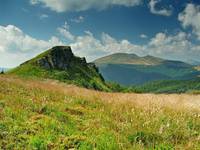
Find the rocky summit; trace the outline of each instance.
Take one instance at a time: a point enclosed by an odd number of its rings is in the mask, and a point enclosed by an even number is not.
[[[107,90],[106,83],[105,85],[104,80],[94,63],[87,63],[85,57],[81,58],[74,55],[70,46],[56,46],[52,48],[39,55],[34,58],[23,63],[18,67],[10,71],[9,73],[12,74],[23,76],[43,78],[47,78],[54,79],[66,82],[74,83],[84,87],[97,89],[102,90]]]
[[[32,59],[22,64],[23,65],[29,63],[33,63],[31,64],[38,65],[46,69],[53,69],[66,70],[70,68],[71,67],[76,64],[80,64],[84,66],[89,65],[91,65],[91,63],[89,63],[87,64],[86,60],[83,56],[83,58],[77,57],[72,53],[71,47],[67,46],[56,46],[54,47]],[[93,66],[95,66],[94,64]]]
[[[49,52],[48,54],[41,58],[37,60],[37,63],[41,66],[47,69],[59,69],[64,70],[68,68],[69,68],[71,61],[73,61],[74,56],[72,52],[70,47],[58,46],[57,47],[53,47]],[[85,61],[83,62],[86,63]],[[82,59],[84,60],[86,59]]]

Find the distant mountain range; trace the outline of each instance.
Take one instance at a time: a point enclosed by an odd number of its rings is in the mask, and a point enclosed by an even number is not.
[[[100,58],[96,60],[95,61],[96,64],[124,64],[145,65],[156,65],[160,64],[164,61],[163,59],[151,56],[140,57],[134,54],[120,53],[116,53],[114,54]]]
[[[116,82],[123,85],[140,85],[149,82],[159,80],[187,80],[196,78],[200,73],[197,69],[194,68],[194,66],[184,62],[178,61],[167,60],[160,58],[152,56],[150,56],[140,57],[134,54],[121,53],[117,53],[111,55],[100,58],[94,61],[94,62],[99,68],[101,74],[102,74],[106,81],[109,81]]]

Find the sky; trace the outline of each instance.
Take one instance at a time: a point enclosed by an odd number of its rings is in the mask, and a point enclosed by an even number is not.
[[[44,51],[56,45],[70,45],[74,54],[86,58],[89,63],[97,58],[114,53],[133,53],[142,56],[150,55],[172,60],[179,60],[188,62],[195,61],[199,61],[200,55],[200,0],[100,0],[13,0],[0,0],[0,67],[14,67]]]

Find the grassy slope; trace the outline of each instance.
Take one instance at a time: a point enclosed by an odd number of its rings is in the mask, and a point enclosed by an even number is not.
[[[112,150],[123,149],[155,149],[159,150],[164,149],[198,149],[200,146],[200,119],[199,100],[200,96],[186,95],[146,95],[111,93],[105,93],[92,91],[51,81],[25,80],[7,76],[0,76],[0,149],[70,149],[68,148],[83,149]],[[195,106],[193,110],[191,106]]]
[[[141,85],[130,87],[115,87],[112,83],[110,89],[106,84],[99,80],[99,76],[97,75],[95,71],[91,73],[92,69],[88,71],[88,68],[74,68],[74,71],[70,72],[55,70],[48,71],[39,67],[30,64],[26,64],[12,70],[7,73],[17,75],[24,78],[47,79],[55,79],[63,82],[75,84],[83,87],[92,88],[104,91],[117,91],[128,92],[149,93],[180,93],[193,92],[200,91],[200,79],[188,80],[182,81],[176,80],[156,81]],[[79,73],[81,69],[81,72],[85,72],[85,76]],[[90,75],[93,74],[91,78]],[[73,72],[78,72],[76,73]]]
[[[96,89],[100,90],[109,91],[105,84],[101,79],[100,75],[94,69],[94,68],[87,66],[80,66],[80,64],[74,64],[72,68],[71,67],[68,71],[58,70],[47,70],[40,67],[29,62],[9,71],[7,74],[11,74],[16,75],[27,78],[40,78],[47,79],[45,78],[54,79],[64,82],[71,83],[88,88]],[[38,56],[39,57],[45,54],[45,53]],[[32,61],[37,58],[34,58]]]

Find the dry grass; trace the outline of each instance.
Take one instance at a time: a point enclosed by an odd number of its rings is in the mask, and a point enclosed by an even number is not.
[[[75,97],[78,98],[83,98],[88,100],[92,100],[96,99],[101,100],[105,102],[111,103],[115,102],[116,103],[131,103],[142,108],[149,109],[156,106],[157,107],[165,107],[177,110],[183,109],[186,110],[191,110],[200,111],[200,95],[195,94],[147,94],[125,93],[111,93],[96,91],[78,87],[74,85],[67,85],[58,81],[52,80],[40,80],[42,81],[34,80],[26,80],[15,77],[3,76],[1,76],[0,79],[5,81],[18,83],[19,84],[25,85],[30,88],[39,88],[51,91],[55,91],[63,93],[69,96]]]
[[[126,149],[175,150],[173,149],[182,150],[198,150],[200,146],[200,95],[184,94],[172,94],[168,95],[164,94],[138,94],[112,93],[100,92],[77,87],[78,86],[70,85],[51,80],[29,80],[16,77],[4,75],[0,77],[0,85],[6,87],[0,87],[0,149],[20,149],[25,146],[28,149],[64,149],[75,148],[84,150],[91,149],[109,150]]]

